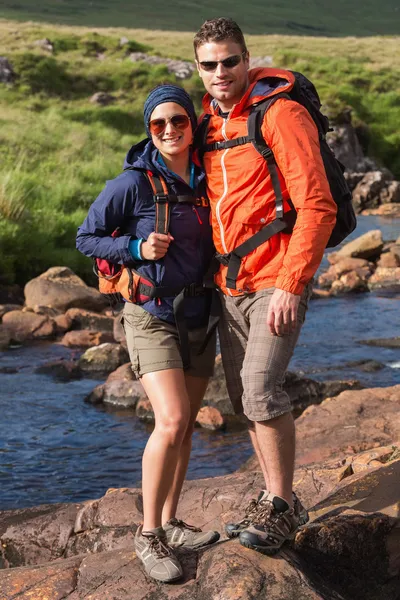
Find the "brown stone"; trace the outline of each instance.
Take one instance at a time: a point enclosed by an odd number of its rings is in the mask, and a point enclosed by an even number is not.
[[[340,259],[350,257],[371,260],[378,258],[383,248],[382,232],[379,230],[371,230],[352,241],[346,244],[338,251],[334,253],[334,256],[328,255],[328,260],[334,260],[336,264]]]
[[[373,264],[364,259],[346,257],[346,258],[341,259],[332,267],[331,267],[336,274],[339,279],[343,275],[351,271],[358,271],[359,268],[366,267],[372,269]]]
[[[28,282],[24,288],[26,306],[31,307],[39,304],[56,308],[64,312],[70,308],[75,307],[96,311],[101,311],[107,304],[107,300],[95,289],[88,286],[76,275],[68,267],[52,267],[38,277]]]
[[[5,314],[9,312],[14,311],[22,310],[23,307],[19,305],[15,304],[1,304],[0,307],[0,321]]]
[[[8,332],[12,340],[18,342],[23,342],[31,340],[55,337],[56,327],[54,320],[46,316],[38,315],[32,312],[17,310],[8,312],[3,316],[2,325]]]
[[[140,420],[152,423],[155,419],[154,411],[150,402],[147,398],[142,398],[137,402],[136,409],[136,415]]]
[[[121,345],[113,343],[104,343],[87,349],[79,360],[79,366],[82,371],[87,372],[93,372],[110,373],[127,361],[129,357],[125,349]],[[111,335],[108,332],[107,335]]]
[[[366,209],[362,211],[361,215],[368,215],[381,216],[393,218],[400,218],[400,203],[391,203],[389,204],[383,204],[377,208],[371,209]]]
[[[372,290],[386,288],[396,289],[400,287],[400,267],[396,267],[392,268],[379,266],[375,271],[368,281],[368,287]]]
[[[87,348],[99,345],[105,343],[112,343],[114,339],[112,335],[108,332],[98,332],[87,330],[74,330],[66,332],[60,343],[65,346],[72,348]]]
[[[226,421],[223,416],[218,409],[210,406],[205,406],[200,409],[197,415],[196,419],[196,423],[203,428],[216,431],[225,429],[226,425]]]
[[[90,311],[77,308],[70,308],[65,314],[68,319],[70,319],[72,329],[85,329],[97,331],[103,331],[112,332],[114,322],[113,318]]]
[[[368,287],[366,281],[355,271],[350,271],[344,275],[337,281],[333,282],[331,290],[334,295],[345,293],[353,292],[357,292],[368,291]]]
[[[318,284],[320,288],[325,289],[330,289],[334,281],[338,280],[338,276],[336,271],[335,266],[331,266],[327,271],[321,274],[318,278]]]
[[[387,268],[395,268],[400,266],[400,258],[399,254],[394,253],[390,252],[385,252],[387,253],[382,254],[377,264],[378,267]]]
[[[65,314],[62,314],[55,317],[54,316],[54,321],[56,325],[57,334],[63,334],[70,330],[72,325],[71,319]]]

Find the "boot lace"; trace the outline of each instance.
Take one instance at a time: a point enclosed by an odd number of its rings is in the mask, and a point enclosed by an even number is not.
[[[166,538],[159,537],[151,533],[142,533],[142,536],[148,539],[149,543],[149,548],[151,552],[155,554],[158,559],[161,559],[170,556],[172,554],[167,544]]]
[[[190,525],[179,519],[173,518],[169,520],[169,525],[170,523],[173,527],[177,527],[180,529],[186,529],[195,532],[201,532],[201,529],[198,528],[194,526]]]

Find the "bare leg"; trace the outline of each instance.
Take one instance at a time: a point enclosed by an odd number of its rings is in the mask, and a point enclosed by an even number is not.
[[[261,452],[256,433],[255,426],[254,422],[249,421],[248,428],[249,435],[257,458],[261,468],[265,482],[265,489],[268,490],[270,489],[269,478],[267,469],[266,462]]]
[[[294,468],[295,446],[295,430],[293,417],[291,413],[286,413],[271,420],[255,423],[255,433],[257,440],[260,453],[268,461],[269,491],[278,496],[282,497],[291,507],[293,503],[292,492]]]
[[[185,479],[192,445],[192,436],[196,417],[207,387],[208,379],[196,377],[185,375],[186,388],[190,404],[191,414],[185,435],[183,439],[176,467],[173,483],[169,490],[162,512],[162,522],[163,524],[175,516],[183,483]]]
[[[183,440],[187,430],[190,419],[190,405],[185,383],[185,377],[182,369],[169,369],[143,375],[141,381],[152,405],[155,415],[155,427],[147,443],[143,456],[143,474],[142,485],[144,509],[144,518],[143,531],[162,526],[162,509],[173,483]]]

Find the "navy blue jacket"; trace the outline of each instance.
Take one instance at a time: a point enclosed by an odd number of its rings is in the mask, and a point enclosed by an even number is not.
[[[146,139],[131,148],[126,157],[124,168],[133,167],[138,170],[125,171],[109,182],[91,206],[84,222],[78,229],[76,244],[77,249],[87,256],[106,259],[112,262],[133,267],[145,277],[150,277],[156,285],[182,287],[191,283],[201,284],[214,252],[208,207],[195,207],[189,204],[170,204],[170,232],[174,239],[170,244],[168,251],[162,259],[155,261],[145,260],[136,262],[132,257],[128,248],[130,240],[134,238],[146,240],[155,228],[155,205],[153,199],[153,192],[143,170],[148,170],[162,175],[166,181],[170,192],[179,195],[192,194],[193,190],[179,177],[157,162],[158,152],[151,141]],[[185,299],[185,312],[188,328],[194,328],[207,324],[209,308],[209,296],[205,295]],[[174,319],[172,306],[173,298],[163,298],[144,303],[142,307],[155,316],[172,323]],[[196,167],[194,194],[205,196],[205,183],[204,174],[201,169]],[[121,237],[112,238],[111,234],[118,226],[121,230]]]

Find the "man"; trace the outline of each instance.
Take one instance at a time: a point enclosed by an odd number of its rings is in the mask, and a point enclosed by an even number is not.
[[[284,377],[304,320],[311,291],[311,281],[319,265],[336,219],[336,205],[331,195],[320,151],[317,127],[305,108],[286,97],[279,97],[266,112],[261,125],[262,136],[275,157],[275,166],[268,163],[252,144],[242,140],[237,146],[226,141],[247,136],[249,109],[264,99],[290,90],[295,82],[293,74],[285,70],[262,68],[249,70],[249,55],[242,32],[233,19],[219,18],[205,22],[193,39],[197,68],[207,92],[203,101],[204,113],[208,115],[207,136],[200,151],[204,165],[212,211],[214,243],[223,263],[216,276],[216,282],[222,293],[223,312],[220,330],[221,351],[229,394],[236,412],[244,412],[248,420],[250,436],[265,479],[265,489],[250,504],[242,520],[226,525],[228,537],[238,537],[243,545],[267,554],[275,554],[286,540],[294,537],[299,526],[308,521],[308,514],[292,490],[295,452],[295,431],[289,398],[282,388]],[[275,219],[277,215],[276,185],[278,177],[285,213],[293,205],[298,215],[292,233],[280,231],[247,253],[237,265],[235,278],[226,268],[231,252]]]

